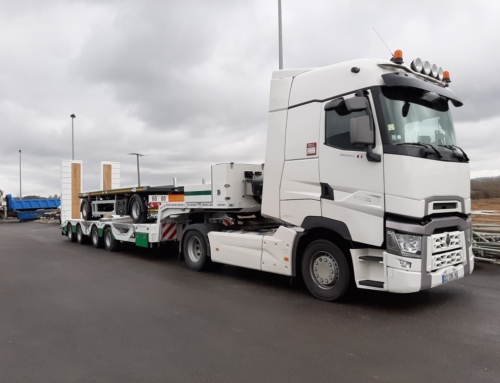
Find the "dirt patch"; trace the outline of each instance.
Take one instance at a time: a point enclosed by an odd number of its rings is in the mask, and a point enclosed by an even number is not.
[[[487,224],[500,224],[500,198],[496,198],[492,199],[472,199],[472,219],[474,224],[480,223]]]

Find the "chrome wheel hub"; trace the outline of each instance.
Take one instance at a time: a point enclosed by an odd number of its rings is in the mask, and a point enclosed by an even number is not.
[[[194,237],[191,237],[188,241],[187,249],[188,251],[188,255],[191,261],[196,262],[200,260],[202,253],[202,247],[200,242],[198,238]]]
[[[338,279],[339,273],[339,268],[337,262],[331,254],[322,251],[315,254],[311,259],[310,270],[311,276],[314,282],[320,287],[324,289],[330,289],[334,287]]]

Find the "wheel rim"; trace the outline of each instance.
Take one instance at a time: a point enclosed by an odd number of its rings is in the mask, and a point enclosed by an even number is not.
[[[111,234],[110,232],[106,232],[105,238],[106,246],[109,247],[111,246]]]
[[[132,210],[131,208],[132,216],[135,220],[136,219],[140,216],[140,208],[139,203],[136,199],[132,204]]]
[[[97,230],[93,229],[92,232],[92,240],[94,244],[97,244],[98,242],[98,235]]]
[[[67,235],[69,239],[71,239],[73,234],[72,232],[72,228],[71,225],[68,225],[67,228]]]
[[[319,287],[326,290],[331,289],[335,286],[338,280],[339,274],[339,268],[338,264],[332,255],[324,251],[316,252],[311,259],[310,266],[310,273],[313,280]]]
[[[188,255],[191,261],[195,262],[195,263],[200,261],[202,254],[202,246],[200,240],[196,237],[190,237],[188,241],[187,247],[188,253]]]
[[[87,207],[86,202],[83,202],[81,208],[81,218],[85,220],[86,220],[87,216],[86,215]]]
[[[82,231],[80,226],[77,226],[77,238],[80,242],[82,238]]]

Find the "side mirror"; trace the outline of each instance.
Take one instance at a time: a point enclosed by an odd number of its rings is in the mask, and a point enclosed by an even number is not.
[[[366,156],[368,161],[373,162],[381,162],[381,155],[373,152],[374,134],[373,121],[371,116],[363,116],[359,117],[350,119],[350,136],[351,144],[356,145],[366,145]]]
[[[374,132],[371,120],[369,116],[363,116],[359,117],[350,119],[350,136],[351,144],[356,145],[356,144],[367,145],[372,145],[374,140]]]
[[[352,112],[366,110],[368,106],[366,97],[353,97],[345,100],[345,104],[346,108],[349,112]]]

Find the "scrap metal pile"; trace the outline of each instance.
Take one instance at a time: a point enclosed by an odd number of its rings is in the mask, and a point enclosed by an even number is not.
[[[489,262],[497,264],[500,264],[500,225],[482,224],[473,225],[473,251],[476,260]]]

